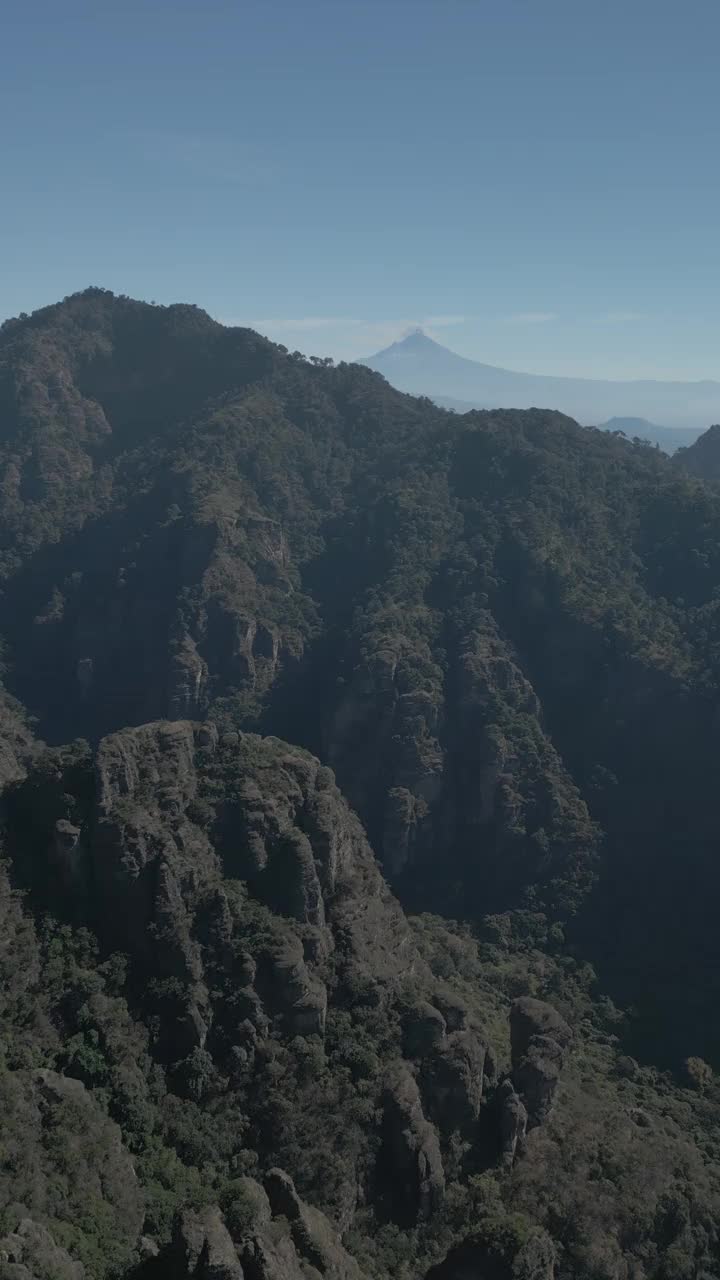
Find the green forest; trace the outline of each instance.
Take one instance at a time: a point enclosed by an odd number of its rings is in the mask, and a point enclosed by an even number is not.
[[[94,287],[0,328],[0,978],[0,1280],[720,1280],[720,806],[720,427],[671,458],[645,442],[585,427],[552,410],[451,412],[397,391],[370,369],[292,353],[247,329],[223,327],[195,306],[151,306]]]

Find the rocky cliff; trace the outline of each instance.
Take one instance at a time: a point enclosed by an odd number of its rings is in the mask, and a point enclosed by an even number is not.
[[[437,975],[419,952],[411,927],[381,876],[360,824],[341,797],[329,768],[280,740],[182,721],[154,723],[108,736],[96,748],[49,749],[5,792],[5,828],[14,876],[39,914],[48,908],[74,928],[91,926],[110,965],[119,951],[130,959],[122,985],[132,1016],[149,1031],[131,1084],[127,1067],[108,1076],[105,1059],[120,1052],[119,1012],[99,987],[66,1017],[78,1027],[77,1057],[66,1065],[96,1087],[104,1076],[112,1107],[127,1120],[128,1088],[144,1112],[161,1078],[174,1104],[206,1112],[205,1129],[237,1172],[250,1235],[234,1242],[218,1207],[183,1218],[173,1247],[187,1276],[289,1275],[305,1264],[339,1278],[359,1274],[318,1211],[302,1207],[291,1178],[346,1230],[364,1214],[405,1231],[443,1221],[447,1186],[466,1177],[457,1150],[473,1152],[471,1164],[499,1165],[504,1142],[496,1051],[482,1022],[484,1004]],[[513,1061],[530,1108],[539,1084],[513,1039]],[[530,1012],[543,1030],[563,1023],[559,1016],[536,1000]],[[262,1227],[278,1216],[291,1224],[289,1237]],[[80,1080],[69,1080],[68,1096],[88,1097]],[[247,1175],[263,1173],[266,1195]]]

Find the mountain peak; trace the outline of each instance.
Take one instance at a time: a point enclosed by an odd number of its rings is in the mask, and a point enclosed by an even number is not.
[[[720,382],[695,383],[645,380],[617,381],[532,374],[482,363],[464,356],[433,340],[418,325],[386,348],[358,362],[383,375],[399,390],[462,408],[528,408],[548,405],[586,424],[597,424],[613,418],[644,420],[650,425],[630,421],[629,432],[668,444],[665,430],[703,429],[720,411]],[[672,448],[688,441],[681,438],[672,442]],[[661,432],[651,424],[666,423]],[[629,430],[618,421],[613,428]]]
[[[432,355],[436,356],[440,354],[450,356],[454,355],[434,340],[418,325],[405,331],[402,336],[374,356],[362,363],[369,363],[387,356],[393,358],[398,357],[409,357],[426,358]]]
[[[419,348],[426,347],[435,347],[440,346],[419,326],[415,326],[405,331],[401,338],[391,345],[397,347]]]

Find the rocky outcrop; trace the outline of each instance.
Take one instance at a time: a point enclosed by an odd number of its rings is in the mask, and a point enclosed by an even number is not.
[[[163,722],[113,735],[100,744],[81,798],[67,794],[78,780],[62,774],[62,759],[45,790],[46,863],[57,867],[68,894],[68,908],[80,889],[79,878],[92,885],[93,923],[105,947],[127,950],[139,964],[185,987],[184,1006],[175,1017],[172,1052],[176,1058],[203,1044],[213,1019],[203,978],[208,961],[236,971],[239,988],[248,991],[246,1015],[259,1027],[263,1018],[256,1001],[267,1001],[269,1016],[280,1016],[288,1034],[323,1034],[327,1002],[325,984],[310,972],[299,935],[290,928],[281,930],[276,943],[263,945],[256,958],[237,952],[238,923],[223,889],[223,873],[243,874],[252,890],[276,915],[318,928],[314,957],[320,961],[334,948],[324,900],[355,879],[369,890],[356,917],[382,911],[387,895],[361,831],[336,790],[331,772],[301,752],[246,736],[219,743],[215,726]],[[33,778],[14,801],[18,829],[25,791],[31,805],[39,782]],[[237,799],[229,801],[222,779],[229,774],[237,780]],[[347,900],[338,915],[349,911]]]
[[[414,654],[412,645],[398,644],[399,636],[388,636],[386,645],[379,639],[374,652],[360,660],[327,729],[327,745],[330,761],[338,767],[351,801],[378,834],[379,851],[390,878],[397,879],[414,861],[429,832],[430,809],[442,788],[444,757],[438,736],[441,680],[440,673],[424,654]],[[438,686],[437,692],[409,686],[408,667],[434,671]],[[357,753],[356,743],[373,742],[370,752]],[[377,809],[378,788],[383,796]]]
[[[289,1223],[291,1236],[298,1256],[303,1264],[311,1267],[330,1280],[362,1280],[359,1267],[342,1246],[338,1235],[325,1215],[301,1200],[296,1191],[292,1179],[282,1170],[275,1168],[263,1180],[273,1218],[283,1218]]]
[[[178,1276],[185,1280],[220,1280],[244,1280],[244,1273],[231,1236],[217,1207],[211,1207],[199,1212],[185,1211],[175,1225],[172,1253],[172,1261]]]
[[[430,1114],[444,1133],[455,1129],[468,1130],[479,1117],[483,1091],[486,1046],[473,1031],[454,1031],[438,1046],[423,1065],[424,1090]]]
[[[304,959],[302,942],[297,938],[292,936],[270,956],[265,971],[267,977],[261,979],[261,991],[265,997],[266,1007],[278,1013],[282,1020],[283,1027],[288,1035],[324,1035],[328,998],[325,984],[312,977]]]
[[[506,910],[515,899],[519,879],[533,886],[537,902],[554,903],[558,878],[574,886],[562,913],[580,902],[591,881],[597,834],[584,803],[544,727],[540,701],[511,643],[489,611],[478,610],[474,629],[432,633],[429,618],[423,638],[399,616],[393,618],[394,630],[368,636],[327,725],[326,749],[342,785],[368,827],[389,879],[406,902],[464,917]],[[445,655],[446,675],[435,659],[439,646]]]
[[[242,1213],[238,1216],[232,1205],[224,1216],[216,1206],[197,1212],[184,1212],[176,1221],[168,1261],[172,1267],[173,1280],[308,1280],[309,1276],[321,1275],[330,1280],[364,1280],[360,1268],[343,1247],[338,1234],[324,1214],[306,1203],[298,1195],[292,1180],[283,1170],[275,1168],[269,1171],[262,1185],[250,1177],[239,1180],[238,1189],[242,1196]]]
[[[554,1007],[547,1003],[530,997],[522,997],[514,1002],[510,1014],[511,1052],[514,1063],[526,1054],[533,1039],[538,1035],[549,1037],[556,1041],[564,1051],[569,1047],[573,1038],[572,1029]]]
[[[405,1013],[403,1020],[404,1042],[404,1053],[409,1058],[422,1058],[444,1042],[447,1031],[446,1019],[438,1008],[428,1002],[418,1002]]]
[[[497,1104],[501,1157],[503,1164],[511,1167],[518,1151],[522,1149],[526,1134],[528,1119],[527,1109],[517,1093],[511,1080],[505,1079],[499,1089],[497,1095]]]
[[[514,1002],[510,1017],[512,1066],[513,1082],[527,1109],[529,1128],[541,1123],[550,1111],[568,1048],[572,1040],[572,1031],[560,1014],[547,1003],[527,997]]]
[[[298,1037],[322,1040],[333,1013],[343,1028],[340,1046],[351,1074],[368,1073],[368,1121],[353,1125],[347,1170],[337,1163],[330,1204],[344,1226],[372,1191],[377,1142],[383,1142],[395,1179],[392,1214],[413,1222],[430,1218],[442,1198],[444,1179],[437,1132],[425,1114],[411,1071],[383,1098],[383,1081],[373,1039],[385,1025],[416,1059],[420,1075],[430,1061],[438,1121],[447,1129],[476,1120],[482,1094],[484,1052],[467,1027],[461,1001],[436,980],[420,955],[403,912],[385,884],[360,825],[335,786],[332,773],[311,756],[277,739],[217,731],[214,725],[183,722],[145,725],[104,739],[95,752],[50,753],[35,773],[14,792],[8,814],[8,837],[17,866],[26,858],[27,815],[37,822],[32,854],[37,875],[28,886],[40,905],[76,921],[85,904],[103,950],[129,954],[132,989],[154,1028],[150,1051],[163,1066],[173,1092],[200,1105],[231,1090],[283,1141],[271,1111],[282,1101],[267,1084],[285,1070],[300,1092]],[[58,861],[73,867],[73,878],[49,885],[46,868]],[[362,1045],[355,1055],[353,1041],[356,1020]]]
[[[408,1069],[402,1065],[391,1073],[386,1083],[384,1098],[383,1142],[378,1161],[378,1180],[384,1190],[390,1216],[402,1226],[409,1226],[429,1219],[442,1202],[445,1189],[445,1179],[437,1131],[424,1115],[417,1083]]]
[[[81,1263],[72,1259],[66,1250],[58,1246],[47,1228],[29,1218],[22,1218],[15,1230],[0,1238],[0,1280],[85,1280],[86,1274],[85,1269]]]

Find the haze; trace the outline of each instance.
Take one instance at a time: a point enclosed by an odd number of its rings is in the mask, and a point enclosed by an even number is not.
[[[321,0],[192,4],[176,0],[92,6],[82,0],[20,3],[3,6],[0,97],[4,112],[1,314],[30,310],[91,283],[160,302],[191,299],[224,321],[253,325],[291,348],[348,359],[371,355],[417,323],[465,357],[532,373],[605,378],[717,378],[718,171],[716,82],[720,11],[714,0],[609,0],[602,4],[500,0]]]

